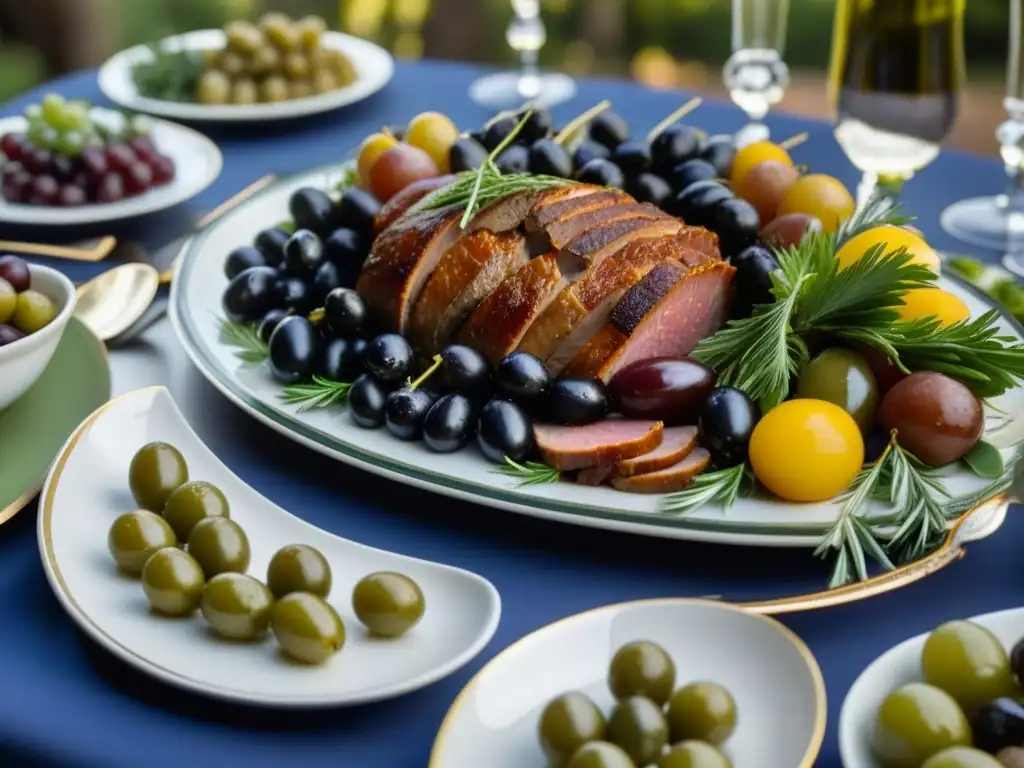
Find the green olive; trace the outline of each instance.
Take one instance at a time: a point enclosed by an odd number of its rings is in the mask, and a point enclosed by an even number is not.
[[[162,517],[147,510],[138,510],[120,515],[111,526],[108,536],[108,547],[116,563],[123,571],[135,575],[141,574],[146,562],[154,553],[163,548],[176,546],[177,542],[173,529]]]
[[[163,512],[167,500],[173,491],[188,481],[188,467],[181,453],[171,445],[161,442],[154,442],[146,445],[137,452],[131,462],[129,470],[129,486],[134,498],[140,507],[158,513]]]
[[[270,45],[263,45],[251,55],[249,63],[250,72],[255,75],[261,75],[273,72],[280,66],[281,60],[281,56],[277,49]]]
[[[420,621],[425,611],[425,599],[418,585],[409,577],[393,572],[377,572],[363,578],[356,586],[353,592],[353,605],[357,618],[374,634],[385,637],[396,637],[405,633]]]
[[[282,20],[278,20],[262,25],[263,32],[267,40],[283,52],[289,52],[295,50],[299,45],[299,32],[296,27],[288,18]]]
[[[6,324],[14,314],[17,303],[17,294],[11,284],[6,279],[0,278],[0,324]]]
[[[263,33],[252,24],[245,21],[233,21],[224,26],[224,32],[226,37],[227,47],[241,54],[251,54],[263,44]]]
[[[200,605],[201,612],[213,631],[225,638],[237,640],[251,640],[260,637],[269,625],[273,596],[266,586],[251,576],[233,572],[219,574],[208,581],[203,589]]]
[[[230,517],[230,511],[227,499],[219,489],[206,481],[191,481],[185,483],[173,491],[168,498],[163,511],[163,517],[171,526],[180,541],[187,541],[195,524],[208,517]]]
[[[202,104],[217,105],[228,103],[231,90],[231,80],[226,73],[218,69],[207,69],[200,77],[197,84],[196,95],[197,101]]]
[[[636,765],[626,752],[616,745],[609,742],[599,741],[593,741],[580,747],[573,755],[567,764],[565,768],[636,768]]]
[[[188,551],[198,562],[208,578],[224,573],[230,572],[245,573],[250,562],[250,546],[245,532],[236,522],[225,517],[207,517],[194,524],[188,539]]]
[[[555,768],[565,765],[584,744],[605,738],[606,720],[601,711],[588,696],[580,692],[570,692],[558,697],[547,704],[541,715],[538,731],[540,744],[551,766]]]
[[[230,99],[232,104],[250,105],[258,102],[259,93],[257,84],[250,78],[244,77],[238,77],[232,85]]]
[[[338,81],[333,72],[322,70],[315,73],[313,80],[313,88],[314,92],[320,94],[332,91],[338,89]]]
[[[288,84],[285,78],[279,75],[273,75],[264,79],[260,87],[260,94],[262,101],[270,103],[283,101],[288,98]]]
[[[309,592],[324,599],[329,595],[332,584],[332,574],[326,558],[316,549],[307,545],[294,544],[282,548],[271,558],[267,573],[267,584],[275,597],[280,598],[292,592]]]
[[[218,69],[222,71],[228,76],[233,78],[244,74],[247,69],[246,60],[241,54],[231,50],[224,50],[221,54],[218,60]]]
[[[1003,768],[1002,764],[994,757],[977,749],[969,747],[952,747],[934,755],[923,764],[920,768]]]
[[[826,350],[809,362],[799,380],[796,394],[796,398],[825,400],[841,407],[851,415],[863,431],[867,431],[874,424],[878,401],[878,387],[870,366],[862,356],[846,348],[832,348]]]
[[[673,745],[669,752],[664,755],[658,764],[658,768],[733,768],[732,762],[716,747],[703,741],[689,740]]]
[[[290,99],[298,99],[307,97],[313,95],[314,91],[312,82],[305,78],[291,80],[288,85]]]
[[[344,625],[334,608],[316,595],[303,592],[292,592],[276,601],[271,611],[271,628],[283,651],[294,659],[310,664],[321,664],[342,648],[346,638]]]
[[[674,688],[676,673],[673,661],[661,646],[647,641],[641,641],[626,644],[617,651],[610,664],[608,675],[608,686],[615,698],[620,700],[635,695],[644,696],[663,706],[668,700]]]
[[[873,750],[886,768],[918,768],[931,756],[951,746],[969,746],[971,742],[971,730],[963,711],[951,696],[938,688],[924,683],[910,683],[889,694],[880,706],[872,738]]]
[[[15,308],[10,322],[25,334],[32,334],[47,326],[57,316],[57,308],[52,300],[40,292],[30,289],[17,294]]]
[[[634,696],[618,702],[607,721],[606,738],[621,747],[637,765],[646,766],[660,756],[669,739],[669,728],[661,707],[650,699],[639,696]]]
[[[697,682],[681,688],[670,697],[667,714],[672,741],[697,740],[704,741],[714,745],[720,745],[732,735],[736,725],[737,715],[735,703],[728,690],[717,684],[709,682]]]
[[[1004,696],[1012,697],[1019,693],[1014,680],[1008,655],[1001,642],[986,628],[968,621],[951,621],[933,630],[926,641],[921,656],[921,664],[924,680],[950,694],[967,714],[982,704]]]
[[[166,547],[153,554],[146,562],[142,572],[142,580],[144,591],[152,608],[157,612],[173,616],[184,616],[193,613],[199,605],[205,580],[201,567],[190,555],[176,547]]]
[[[295,27],[297,31],[300,45],[304,48],[309,51],[315,50],[320,44],[321,38],[327,27],[325,20],[321,17],[317,16],[307,16],[295,22]]]

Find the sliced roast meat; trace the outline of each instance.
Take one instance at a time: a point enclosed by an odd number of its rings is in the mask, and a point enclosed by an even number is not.
[[[555,254],[551,253],[531,260],[503,282],[481,302],[457,334],[458,342],[475,348],[494,366],[515,349],[530,325],[547,306],[563,285]]]
[[[626,219],[672,219],[668,214],[654,206],[633,201],[616,203],[572,213],[544,227],[551,248],[565,248],[577,237],[597,226],[607,226],[610,222]]]
[[[652,269],[645,277],[626,293],[611,313],[610,320],[622,333],[630,335],[644,317],[662,297],[666,295],[687,270],[677,262],[665,261]]]
[[[624,477],[616,477],[611,480],[612,486],[619,490],[636,493],[653,494],[660,494],[677,492],[689,486],[695,476],[707,469],[711,461],[709,452],[701,447],[696,447],[687,456],[677,463],[667,468],[654,472]]]
[[[534,440],[544,463],[563,471],[582,469],[599,465],[612,463],[642,455],[654,449],[662,442],[663,422],[619,419],[608,419],[583,426],[563,426],[544,424],[534,424]]]
[[[628,341],[628,335],[619,330],[613,323],[607,322],[594,334],[565,367],[561,373],[566,376],[589,378],[594,378],[604,363]]]
[[[697,437],[697,429],[694,425],[664,428],[661,444],[652,451],[637,457],[621,461],[611,467],[610,475],[614,477],[628,477],[660,471],[676,464],[681,461],[695,449]]]
[[[424,354],[430,356],[439,351],[481,301],[495,291],[502,282],[528,262],[525,237],[517,232],[497,234],[482,230],[461,237],[441,258],[425,286],[412,311],[409,326],[409,340]]]
[[[581,185],[573,188],[575,194],[549,197],[539,201],[524,222],[528,232],[544,231],[548,226],[568,216],[619,203],[636,201],[622,190],[588,185]]]
[[[456,179],[454,175],[447,175],[439,177],[419,180],[409,185],[385,203],[377,214],[374,225],[374,233],[379,234],[403,215],[413,206],[428,194],[449,184]]]
[[[721,256],[718,235],[703,227],[687,225],[680,230],[677,236],[679,243],[685,249],[679,258],[686,266],[691,267],[697,266],[709,260],[720,260]]]
[[[558,252],[559,267],[568,281],[573,282],[589,267],[596,266],[607,257],[618,252],[631,243],[643,239],[675,234],[683,226],[679,220],[668,217],[645,218],[641,217],[629,217],[598,224],[576,237]]]
[[[616,464],[601,464],[582,469],[577,472],[574,479],[577,484],[589,486],[600,486],[612,476]]]
[[[405,333],[412,307],[427,280],[442,256],[462,234],[459,224],[462,214],[460,207],[448,207],[442,209],[411,213],[387,228],[375,241],[356,284],[356,289],[366,304],[371,320],[384,331]]]
[[[485,229],[495,232],[511,231],[520,227],[532,212],[540,207],[584,196],[601,189],[597,186],[569,184],[571,185],[545,190],[520,192],[501,199],[478,212],[468,224],[467,231]]]

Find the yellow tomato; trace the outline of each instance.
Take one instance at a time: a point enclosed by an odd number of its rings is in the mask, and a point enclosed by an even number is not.
[[[405,142],[427,152],[435,162],[440,170],[440,174],[447,174],[450,168],[449,159],[450,148],[459,137],[459,131],[453,122],[446,116],[437,112],[425,112],[414,117],[407,127],[405,135]]]
[[[913,262],[926,266],[937,275],[940,270],[940,261],[938,256],[922,237],[906,228],[886,225],[870,229],[853,237],[842,246],[836,254],[840,264],[840,269],[844,269],[860,259],[877,245],[883,245],[887,254],[903,248],[910,254]]]
[[[370,172],[374,163],[385,152],[399,143],[395,137],[386,133],[375,133],[367,137],[360,146],[357,161],[357,171],[361,186],[367,190],[370,186]]]
[[[942,326],[948,326],[969,318],[970,314],[968,307],[960,298],[949,292],[939,288],[920,288],[911,291],[901,297],[903,304],[895,308],[902,320],[909,321],[933,316],[938,318]]]
[[[794,213],[802,213],[817,217],[822,223],[823,230],[827,232],[835,231],[843,221],[851,217],[855,209],[855,202],[847,189],[838,179],[822,174],[811,174],[802,177],[792,184],[780,203],[777,214],[779,216]]]
[[[796,399],[785,402],[768,412],[754,428],[749,447],[749,458],[756,476],[763,485],[782,499],[798,502],[812,502],[830,499],[845,490],[855,478],[864,463],[864,444],[860,429],[850,414],[833,403],[812,399]]]
[[[789,166],[794,165],[787,151],[778,145],[768,141],[760,141],[738,148],[732,164],[730,176],[730,182],[734,190],[754,167],[766,161],[777,161]]]

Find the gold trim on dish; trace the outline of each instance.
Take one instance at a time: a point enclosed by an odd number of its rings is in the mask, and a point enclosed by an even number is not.
[[[450,707],[439,729],[430,754],[427,768],[448,768],[440,764],[440,755],[449,731],[458,715],[466,705],[470,694],[483,675],[503,657],[544,631],[573,622],[596,613],[643,607],[691,605],[713,605],[720,609],[746,614],[771,626],[783,635],[797,650],[811,675],[815,693],[815,716],[814,729],[806,751],[799,765],[793,768],[812,768],[821,749],[825,737],[827,717],[827,696],[825,684],[820,668],[814,655],[801,638],[779,621],[763,614],[746,610],[740,606],[722,602],[687,598],[659,598],[618,603],[589,610],[558,620],[527,634],[498,653],[478,671],[462,689]]]

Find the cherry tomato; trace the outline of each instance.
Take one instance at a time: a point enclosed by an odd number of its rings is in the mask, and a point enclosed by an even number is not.
[[[449,155],[451,147],[459,137],[458,129],[449,118],[438,112],[426,112],[418,115],[411,120],[407,128],[404,140],[409,144],[425,151],[434,161],[438,167],[441,174],[447,174],[449,170]]]
[[[386,202],[392,197],[413,183],[425,179],[435,178],[440,175],[436,163],[425,151],[402,142],[387,150],[374,162],[370,172],[370,190],[379,201]]]
[[[937,275],[940,270],[940,260],[934,250],[917,234],[905,228],[887,225],[867,230],[848,240],[839,250],[836,255],[842,270],[857,261],[878,245],[883,245],[886,253],[891,253],[903,247],[911,256],[913,263],[918,263],[928,267]]]
[[[732,164],[730,176],[730,182],[734,189],[740,185],[747,174],[756,167],[768,161],[781,163],[792,168],[793,163],[787,151],[780,146],[769,141],[758,141],[738,149]]]
[[[837,179],[821,174],[812,174],[802,177],[792,184],[779,204],[778,211],[779,216],[794,213],[802,213],[814,216],[820,220],[825,231],[835,231],[841,223],[851,217],[855,209],[855,202],[846,187]]]

